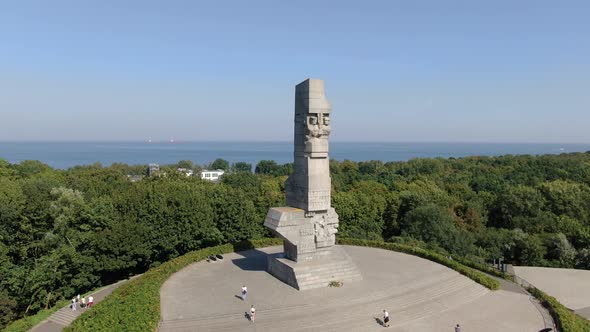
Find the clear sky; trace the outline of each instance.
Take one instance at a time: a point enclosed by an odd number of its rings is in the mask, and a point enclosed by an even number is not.
[[[327,96],[332,103],[333,140],[344,141],[590,142],[590,1],[499,0],[489,1],[416,0],[360,1],[281,1],[200,1],[102,0],[0,1],[0,140],[209,140],[292,140],[294,85],[308,77],[325,79]]]

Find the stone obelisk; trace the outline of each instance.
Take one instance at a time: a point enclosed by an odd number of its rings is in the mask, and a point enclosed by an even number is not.
[[[361,279],[360,273],[343,249],[335,245],[335,237],[338,225],[338,216],[331,204],[331,180],[329,170],[329,148],[328,139],[331,131],[330,118],[331,106],[324,94],[324,81],[317,79],[307,79],[296,86],[295,97],[294,140],[294,171],[286,183],[286,200],[288,207],[271,208],[266,217],[264,225],[284,240],[284,253],[268,256],[268,271],[282,281],[300,290],[327,286],[332,281],[352,281]]]

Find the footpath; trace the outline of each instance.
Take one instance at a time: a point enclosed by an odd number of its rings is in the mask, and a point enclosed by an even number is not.
[[[54,313],[49,317],[31,329],[30,332],[61,332],[65,327],[69,325],[79,316],[87,310],[92,310],[92,308],[80,308],[80,304],[77,304],[77,310],[72,310],[69,305],[65,306]],[[130,280],[129,278],[104,287],[93,293],[87,294],[93,296],[95,305],[101,301],[118,287]]]

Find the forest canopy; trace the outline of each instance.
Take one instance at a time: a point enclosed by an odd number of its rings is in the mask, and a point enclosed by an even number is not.
[[[98,164],[59,170],[37,161],[24,161],[16,165],[0,160],[0,328],[10,321],[52,306],[58,301],[146,270],[187,252],[213,245],[270,236],[263,224],[268,207],[284,206],[284,184],[293,164],[280,165],[272,161],[262,161],[255,166],[245,163],[230,164],[221,158],[214,162],[217,167],[228,171],[218,184],[176,172],[176,167],[191,168],[197,172],[202,168],[187,161],[162,167],[159,175],[147,176],[147,165],[114,164],[108,167]],[[590,269],[590,152],[557,155],[529,156],[473,157],[454,159],[414,159],[406,162],[354,161],[330,161],[332,180],[332,203],[340,217],[339,236],[406,243],[433,249],[449,255],[461,256],[480,261],[502,258],[513,264]]]

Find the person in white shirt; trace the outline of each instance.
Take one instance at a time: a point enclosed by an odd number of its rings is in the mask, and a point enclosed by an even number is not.
[[[243,301],[245,301],[247,296],[247,288],[244,284],[241,290],[241,297]]]
[[[250,311],[250,321],[253,322],[255,321],[255,315],[256,313],[254,305],[252,305]]]
[[[384,309],[383,312],[383,317],[384,315],[383,322],[383,326],[385,327],[389,327],[389,320],[390,320],[388,311]]]

